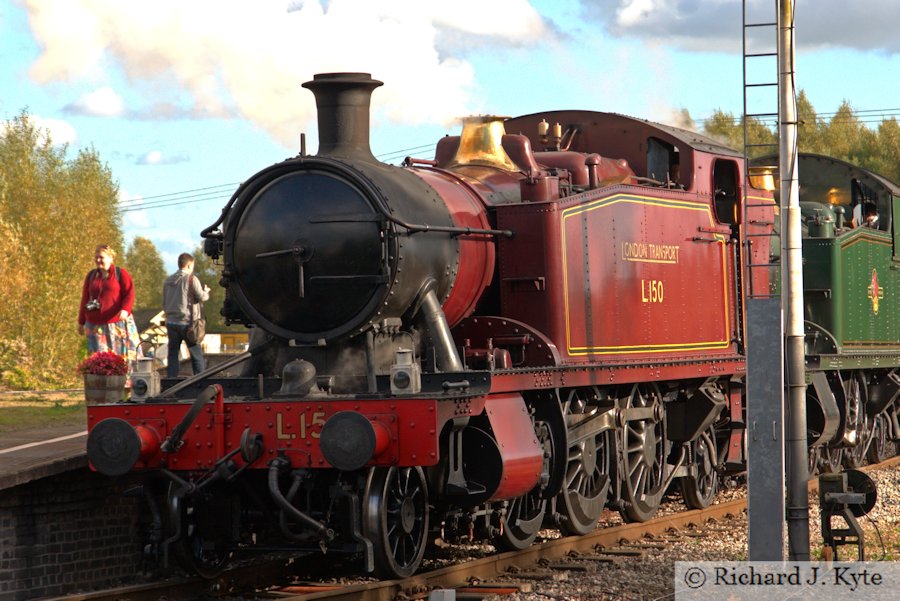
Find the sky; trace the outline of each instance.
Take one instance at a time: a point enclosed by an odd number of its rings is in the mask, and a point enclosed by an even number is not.
[[[0,0],[0,124],[26,111],[56,144],[67,144],[70,159],[82,148],[94,148],[118,182],[126,242],[139,235],[151,239],[163,255],[167,271],[174,271],[177,255],[201,245],[200,230],[214,222],[238,184],[264,167],[299,153],[301,133],[306,133],[309,153],[317,148],[314,97],[300,85],[317,73],[337,71],[367,72],[385,84],[373,94],[371,146],[377,158],[396,165],[407,154],[429,159],[440,136],[459,133],[459,118],[470,114],[520,115],[544,110],[573,109],[609,111],[676,125],[685,108],[698,123],[718,109],[740,115],[743,111],[742,0],[254,0]],[[900,116],[900,3],[895,0],[796,0],[796,80],[821,116],[835,111],[845,99],[875,128],[883,116]],[[778,72],[773,58],[750,59],[747,79],[752,83],[776,82]],[[774,22],[776,0],[747,0],[749,23]],[[774,91],[759,87],[749,97],[749,112],[774,112],[778,106]],[[755,28],[750,51],[775,51],[775,28]]]

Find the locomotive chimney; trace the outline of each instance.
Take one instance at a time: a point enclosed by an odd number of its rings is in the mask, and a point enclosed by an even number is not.
[[[369,73],[327,73],[314,75],[314,79],[301,85],[312,91],[316,99],[318,114],[319,144],[318,154],[365,160],[374,161],[369,142],[370,102],[372,91],[384,82],[372,79]]]

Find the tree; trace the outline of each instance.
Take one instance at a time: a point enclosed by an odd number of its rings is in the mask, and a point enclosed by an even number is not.
[[[0,215],[0,280],[5,291],[3,300],[0,304],[0,384],[17,387],[29,387],[31,363],[27,350],[19,337],[20,332],[12,327],[3,328],[3,324],[16,325],[19,319],[18,308],[22,303],[28,283],[28,271],[18,262],[22,248],[16,228],[3,220]],[[4,204],[4,189],[0,187],[0,207]]]
[[[880,151],[877,156],[872,157],[872,170],[883,175],[895,183],[900,184],[900,124],[896,118],[882,121],[877,131],[875,144]],[[895,216],[895,220],[899,217]]]
[[[0,339],[17,341],[22,357],[14,383],[6,370],[1,376],[7,385],[29,386],[74,382],[75,369],[85,342],[76,332],[76,320],[84,277],[90,269],[95,245],[106,243],[121,252],[123,239],[117,201],[119,188],[93,148],[80,151],[74,159],[67,159],[68,146],[54,146],[48,133],[38,130],[24,111],[5,124],[0,135],[0,236],[13,254],[1,253],[16,258],[11,269],[0,269],[0,289],[4,290],[5,313],[0,321]]]
[[[744,136],[743,119],[738,119],[730,113],[716,110],[706,122],[704,129],[706,134],[720,140],[731,148],[744,149]],[[747,134],[747,141],[751,146],[750,156],[754,157],[777,152],[777,137],[774,132],[762,122],[751,117],[748,121]]]
[[[900,125],[895,118],[882,120],[877,130],[871,129],[865,125],[848,102],[844,101],[833,116],[828,120],[820,118],[802,90],[798,93],[797,104],[799,122],[798,141],[799,151],[820,154],[846,161],[877,173],[900,184]],[[743,150],[743,131],[741,121],[729,113],[718,110],[706,122],[704,129],[706,134],[717,138],[735,149]],[[748,141],[752,144],[770,144],[777,140],[776,132],[757,121],[750,119],[748,131]],[[756,146],[751,149],[750,157],[776,153],[777,148]]]
[[[162,289],[166,274],[163,259],[152,241],[146,238],[138,236],[132,242],[126,251],[124,265],[132,277],[135,288],[135,310],[142,309],[153,309],[162,310]]]
[[[194,268],[194,273],[202,283],[210,286],[210,296],[204,305],[204,315],[207,321],[207,331],[214,332],[228,331],[221,313],[226,291],[219,284],[221,277],[221,267],[217,265],[203,252],[202,247],[197,247],[193,253],[195,259]]]
[[[705,121],[704,130],[705,134],[719,140],[730,147],[739,149],[743,147],[743,135],[739,124],[732,113],[717,109],[710,118]]]
[[[822,130],[821,146],[826,150],[828,155],[845,160],[856,163],[855,156],[858,152],[858,144],[865,127],[854,113],[849,103],[845,99],[829,122]]]
[[[815,110],[804,91],[800,90],[797,99],[797,112],[799,124],[798,129],[798,140],[801,151],[822,154],[827,154],[824,150],[822,138],[822,130],[825,125],[819,118]]]

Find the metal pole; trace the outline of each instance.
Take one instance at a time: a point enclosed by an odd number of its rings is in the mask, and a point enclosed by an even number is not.
[[[787,523],[789,560],[807,562],[810,558],[808,494],[807,489],[808,472],[806,420],[806,403],[802,251],[801,217],[797,168],[797,117],[794,81],[794,0],[779,0],[778,48],[779,78],[779,155],[780,197],[782,225],[782,294],[787,296],[782,306],[786,308],[785,363],[786,369],[788,426],[786,438],[788,460]]]
[[[769,294],[768,287],[753,289],[753,268],[748,265],[745,288],[747,359],[746,394],[747,429],[746,433],[748,498],[748,560],[753,561],[783,561],[785,557],[786,524],[783,518],[786,514],[785,437],[784,325],[781,295]],[[771,6],[771,18],[764,22],[754,19],[753,23],[748,22],[748,0],[743,0],[744,104],[744,167],[749,172],[748,103],[748,57],[778,56],[777,45],[777,0]],[[748,54],[748,31],[764,30],[776,34],[769,39],[767,47],[777,52]],[[745,212],[744,223],[749,223],[750,185],[745,174],[744,188]],[[746,244],[747,256],[752,257],[751,238]]]

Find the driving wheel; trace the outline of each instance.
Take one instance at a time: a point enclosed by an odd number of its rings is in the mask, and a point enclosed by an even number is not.
[[[821,450],[821,459],[820,463],[821,473],[831,474],[840,472],[845,449],[838,447],[823,447]]]
[[[561,532],[566,535],[583,535],[594,530],[608,498],[614,451],[612,429],[571,441],[568,451],[566,470],[562,491],[557,497],[557,505],[562,517],[559,526]],[[596,416],[601,409],[589,403],[591,390],[576,389],[571,391],[563,405],[567,428],[571,429]]]
[[[883,462],[892,456],[894,451],[894,445],[889,438],[889,424],[885,414],[881,413],[874,418],[872,440],[870,444],[867,456],[870,462],[874,464]]]
[[[714,428],[711,426],[695,441],[691,443],[691,455],[693,459],[694,475],[687,476],[680,479],[680,484],[684,502],[689,509],[703,509],[709,507],[715,497],[718,490],[718,474],[716,470],[717,448]]]
[[[666,458],[668,454],[668,446],[661,394],[656,386],[634,384],[625,399],[622,414],[624,424],[620,431],[620,474],[623,507],[620,511],[626,520],[642,522],[651,519],[657,511],[661,502],[666,478]]]
[[[494,538],[495,545],[506,550],[520,550],[526,548],[532,544],[542,526],[548,503],[540,482],[526,494],[509,500],[504,514],[500,517],[500,531]],[[547,471],[548,465],[552,460],[553,436],[551,425],[543,421],[535,421],[535,434],[544,452],[544,467],[543,471]]]
[[[845,381],[845,389],[847,409],[846,429],[852,433],[856,444],[846,449],[843,455],[843,465],[850,469],[858,469],[866,464],[866,453],[872,434],[871,423],[866,410],[867,397],[865,384],[862,375],[858,372],[853,372],[849,380]]]

